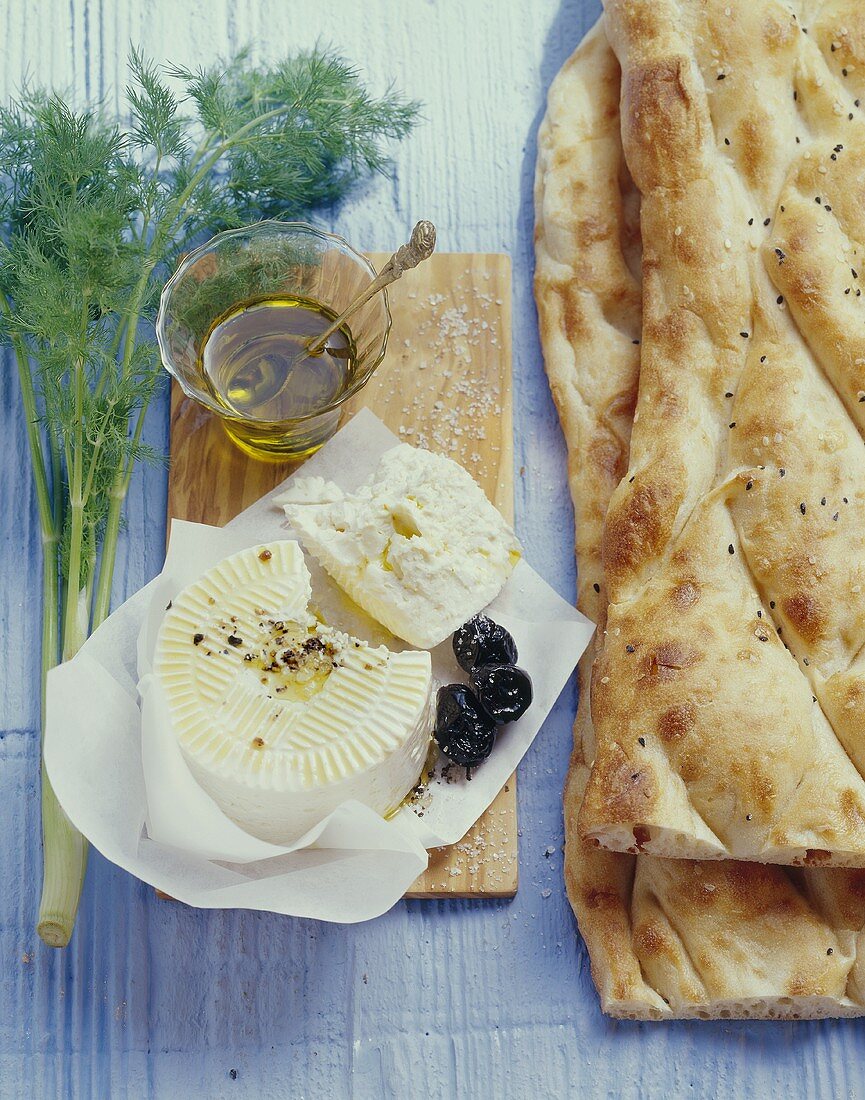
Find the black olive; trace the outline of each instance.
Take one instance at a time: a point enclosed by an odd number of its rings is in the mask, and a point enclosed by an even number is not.
[[[515,664],[518,658],[517,648],[513,638],[508,631],[485,615],[479,613],[461,627],[453,636],[453,649],[457,662],[463,670],[470,673],[477,666],[494,663]]]
[[[461,684],[450,684],[438,690],[434,737],[443,754],[455,763],[466,768],[474,768],[489,756],[494,744],[496,731],[494,725],[483,711],[478,700],[470,688]]]
[[[471,682],[478,699],[484,711],[498,724],[515,721],[525,713],[533,699],[533,690],[531,678],[525,670],[510,664],[489,664],[475,669],[471,672]]]

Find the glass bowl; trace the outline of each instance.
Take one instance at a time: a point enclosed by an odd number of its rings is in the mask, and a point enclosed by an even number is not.
[[[241,415],[220,399],[204,368],[203,346],[216,325],[234,311],[272,300],[295,298],[313,303],[335,319],[377,274],[372,264],[343,238],[304,223],[269,220],[222,233],[186,256],[163,289],[155,331],[163,363],[187,396],[217,414],[230,438],[254,458],[282,461],[311,454],[337,429],[344,403],[366,383],[385,355],[391,322],[386,290],[378,293],[351,316],[347,324],[354,353],[351,374],[339,391],[313,410],[291,419],[270,420]]]

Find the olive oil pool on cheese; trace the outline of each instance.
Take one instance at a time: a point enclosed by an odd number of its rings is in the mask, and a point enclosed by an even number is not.
[[[331,324],[336,315],[320,304],[300,297],[286,296],[262,299],[235,305],[213,323],[203,343],[200,355],[202,374],[217,401],[230,413],[251,420],[274,423],[313,415],[332,404],[350,387],[355,372],[356,352],[350,331],[344,326],[330,336],[323,351],[317,355],[308,354],[307,346]]]

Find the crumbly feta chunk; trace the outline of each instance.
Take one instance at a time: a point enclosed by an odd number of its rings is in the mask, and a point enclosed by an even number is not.
[[[354,493],[345,494],[335,485],[318,478],[296,478],[291,488],[278,499],[306,547],[354,601],[398,637],[419,648],[433,648],[497,596],[520,557],[520,547],[511,528],[465,469],[446,457],[402,443],[384,454],[374,475]]]

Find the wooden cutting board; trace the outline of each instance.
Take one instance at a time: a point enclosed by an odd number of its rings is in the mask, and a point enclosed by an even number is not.
[[[346,417],[367,405],[401,440],[447,454],[466,467],[508,519],[513,517],[510,259],[505,255],[438,253],[389,289],[393,324],[387,355],[370,382],[348,405]],[[221,526],[281,482],[298,465],[255,462],[231,444],[215,417],[185,397],[175,383],[172,395],[168,516]],[[511,777],[490,808],[458,844],[430,852],[430,865],[407,895],[412,898],[514,896],[518,880],[515,778]],[[378,269],[388,254],[371,252],[370,259]]]

